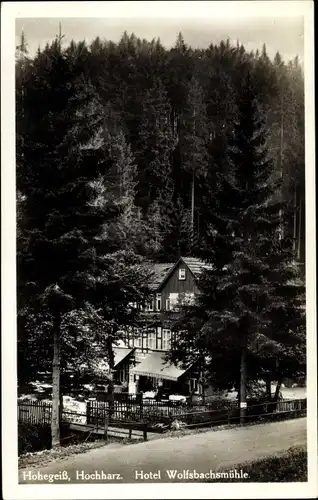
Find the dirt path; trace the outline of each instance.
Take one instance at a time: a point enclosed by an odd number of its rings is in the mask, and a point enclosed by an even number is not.
[[[48,477],[40,478],[45,474],[58,474],[62,477],[56,477],[53,483],[77,482],[99,483],[110,482],[159,481],[164,482],[170,482],[168,471],[178,470],[182,475],[184,471],[208,472],[223,469],[229,469],[235,465],[281,452],[293,446],[306,444],[306,418],[257,425],[248,427],[216,431],[209,431],[205,433],[190,435],[179,438],[164,438],[132,445],[112,448],[104,447],[54,462],[47,466],[20,470],[19,475],[20,483],[48,483]],[[172,480],[181,482],[185,480],[184,476]],[[64,478],[61,476],[64,470]]]

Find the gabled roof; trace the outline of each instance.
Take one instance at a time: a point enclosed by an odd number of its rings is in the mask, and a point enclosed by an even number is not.
[[[180,257],[175,264],[166,264],[168,270],[167,270],[166,274],[162,275],[161,280],[158,280],[153,288],[157,289],[162,286],[173,272],[180,262],[184,262],[191,272],[195,278],[198,278],[204,269],[212,269],[211,265],[197,258],[187,257]]]
[[[182,257],[182,259],[186,264],[189,268],[195,277],[197,277],[201,274],[204,269],[212,269],[212,265],[208,264],[201,260],[197,258],[187,257]]]
[[[161,284],[165,279],[172,267],[174,267],[174,263],[155,263],[154,266],[154,275],[151,283],[149,286],[151,289],[156,290]]]
[[[119,364],[126,359],[129,355],[135,351],[135,348],[120,347],[113,345],[114,359],[114,368],[117,369]],[[104,357],[99,356],[98,357],[92,358],[89,363],[82,363],[81,368],[87,369],[89,365],[93,366],[95,369],[107,372],[109,371],[109,364],[105,355]]]
[[[117,347],[113,347],[114,357],[114,367],[118,367],[116,366],[128,357],[135,349],[133,348]]]

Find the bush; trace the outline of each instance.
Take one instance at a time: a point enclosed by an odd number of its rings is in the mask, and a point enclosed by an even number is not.
[[[19,456],[25,453],[41,451],[45,449],[50,449],[51,445],[51,429],[49,424],[39,425],[30,424],[25,422],[21,422],[18,426],[18,452]]]
[[[25,422],[20,422],[18,425],[18,454],[19,456],[26,453],[32,453],[40,451],[45,450],[51,449],[51,428],[50,424],[32,424]],[[63,424],[60,428],[61,441],[63,440],[70,434],[68,425]]]

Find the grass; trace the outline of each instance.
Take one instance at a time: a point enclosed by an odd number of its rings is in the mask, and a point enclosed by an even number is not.
[[[257,461],[253,463],[241,466],[240,468],[249,474],[248,482],[306,482],[308,473],[307,470],[307,450],[305,446],[301,447],[292,447],[283,454],[277,455]]]
[[[223,478],[217,482],[221,482],[291,482],[306,482],[308,474],[307,469],[307,450],[305,446],[290,447],[287,451],[268,457],[251,462],[247,462],[231,467],[231,470],[235,469],[248,474],[248,478],[244,479],[233,479]],[[210,480],[206,482],[216,482]],[[220,472],[229,472],[227,471],[217,471]]]
[[[100,440],[99,441],[87,442],[49,450],[47,449],[40,451],[32,453],[27,453],[19,457],[18,461],[18,465],[19,469],[28,467],[33,466],[43,466],[55,460],[59,460],[65,458],[67,458],[73,455],[84,453],[93,449],[99,448],[108,444],[104,441]]]

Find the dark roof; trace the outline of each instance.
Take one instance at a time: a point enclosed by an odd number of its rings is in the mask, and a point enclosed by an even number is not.
[[[172,273],[179,263],[183,261],[191,271],[195,278],[199,277],[203,269],[207,269],[212,268],[212,266],[197,258],[189,257],[181,257],[174,263],[166,263],[154,264],[154,277],[150,286],[151,289],[155,290],[162,286],[163,284]]]
[[[150,286],[151,289],[157,289],[164,280],[165,278],[168,274],[170,270],[174,265],[174,263],[155,263],[154,266],[154,275],[151,283]]]
[[[186,264],[189,268],[195,277],[199,276],[205,268],[206,269],[212,269],[212,266],[197,258],[187,257],[183,257],[182,259]]]

